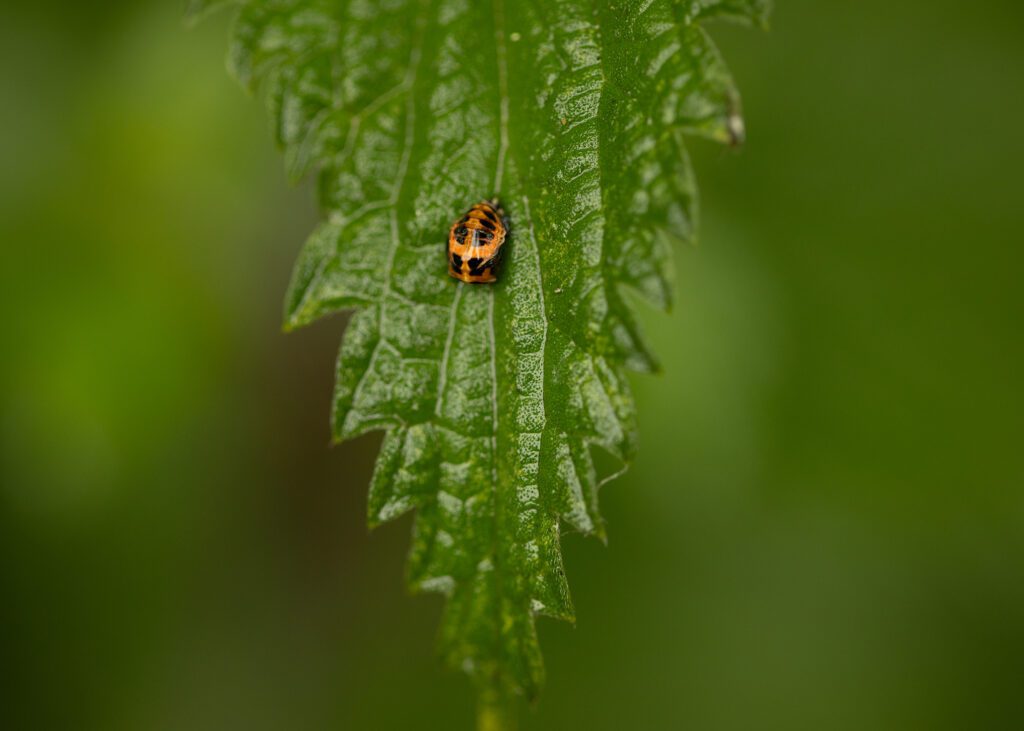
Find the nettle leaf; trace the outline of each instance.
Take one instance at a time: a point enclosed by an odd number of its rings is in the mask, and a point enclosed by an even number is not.
[[[636,418],[625,371],[657,368],[624,296],[630,290],[662,309],[672,302],[671,245],[694,237],[696,190],[683,139],[689,133],[736,145],[744,134],[733,80],[700,22],[718,17],[764,24],[768,0],[251,0],[240,2],[228,63],[243,84],[264,91],[291,178],[316,170],[325,218],[301,253],[286,300],[286,328],[299,327],[338,310],[355,309],[341,348],[333,412],[333,434],[341,441],[377,429],[386,433],[370,488],[369,519],[373,525],[416,511],[408,575],[412,589],[443,592],[448,598],[441,634],[442,653],[476,680],[486,699],[536,694],[544,676],[534,617],[575,618],[559,545],[563,529],[603,536],[595,446],[626,466],[636,453]],[[451,222],[471,204],[499,195],[512,228],[504,268],[496,285],[462,284],[446,276],[446,235]],[[218,0],[193,0],[193,12],[204,12]]]

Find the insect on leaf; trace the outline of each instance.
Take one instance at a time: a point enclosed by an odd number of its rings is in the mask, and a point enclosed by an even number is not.
[[[566,529],[603,537],[594,450],[599,447],[625,466],[636,453],[636,422],[625,370],[651,371],[657,367],[623,295],[628,288],[661,308],[671,304],[671,243],[694,236],[696,189],[682,137],[693,134],[736,145],[743,132],[733,80],[700,23],[716,17],[765,24],[765,0],[242,0],[234,27],[228,63],[242,84],[264,92],[290,177],[316,171],[324,219],[301,253],[286,300],[285,327],[293,329],[340,310],[355,310],[341,346],[333,408],[333,433],[339,441],[377,429],[386,432],[369,491],[369,522],[375,524],[416,511],[407,579],[413,588],[447,595],[440,645],[446,658],[474,678],[488,707],[516,695],[535,696],[543,682],[543,667],[534,624],[537,614],[569,620],[575,618],[559,545]],[[445,245],[449,225],[472,204],[497,195],[508,215],[510,233],[501,277],[495,285],[469,285],[447,277]],[[218,0],[193,0],[193,10],[203,12]]]

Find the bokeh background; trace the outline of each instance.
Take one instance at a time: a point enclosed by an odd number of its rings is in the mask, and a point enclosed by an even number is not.
[[[701,247],[679,251],[679,300],[673,314],[643,313],[665,374],[636,379],[643,451],[632,471],[603,491],[610,543],[568,537],[564,547],[579,617],[577,626],[540,622],[550,681],[537,708],[523,714],[524,729],[869,730],[1024,729],[1024,355],[1023,236],[1024,6],[1015,0],[778,0],[770,34],[719,25],[713,29],[745,93],[749,143],[740,154],[694,143],[704,203]],[[0,10],[0,291],[5,333],[0,364],[0,645],[4,674],[0,719],[3,728],[92,730],[470,729],[474,710],[468,681],[442,668],[433,653],[440,598],[407,596],[401,582],[409,520],[367,534],[364,497],[379,435],[329,449],[328,406],[341,317],[286,337],[280,333],[280,305],[294,256],[317,218],[308,186],[287,187],[262,109],[224,74],[225,16],[185,31],[177,2],[5,2]]]

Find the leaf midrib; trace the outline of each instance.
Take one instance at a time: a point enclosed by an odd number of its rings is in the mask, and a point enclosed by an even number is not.
[[[493,505],[491,559],[496,578],[496,592],[498,600],[495,605],[496,611],[501,612],[504,601],[503,581],[498,573],[502,568],[500,559],[499,540],[502,517],[502,502],[498,480],[498,445],[499,413],[497,395],[497,348],[494,317],[495,305],[495,286],[489,286],[488,325],[492,387],[491,489]],[[492,0],[492,15],[494,22],[495,49],[498,74],[499,122],[499,146],[493,187],[493,196],[500,197],[508,146],[508,111],[509,107],[504,27],[504,0]],[[495,621],[495,647],[501,647],[501,621]],[[496,668],[495,672],[500,679],[500,671]],[[460,282],[460,287],[467,286]]]

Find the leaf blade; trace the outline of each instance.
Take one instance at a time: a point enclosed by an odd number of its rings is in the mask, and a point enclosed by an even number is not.
[[[573,621],[575,616],[560,552],[562,527],[604,538],[593,449],[601,448],[625,467],[636,453],[636,414],[625,371],[658,369],[624,296],[630,290],[663,309],[672,303],[671,241],[693,241],[698,199],[683,134],[736,144],[743,138],[738,95],[724,62],[698,22],[716,17],[764,24],[767,0],[529,0],[507,4],[502,0],[241,0],[229,56],[231,70],[245,87],[264,90],[289,175],[296,179],[315,167],[325,220],[310,237],[297,262],[285,301],[285,330],[301,327],[338,310],[355,309],[340,350],[332,412],[333,434],[340,441],[377,429],[386,432],[370,488],[367,519],[372,526],[415,510],[407,579],[414,590],[438,591],[449,597],[440,635],[443,655],[474,677],[484,698],[537,695],[544,672],[533,619],[540,614]],[[512,225],[502,280],[490,287],[459,284],[445,276],[444,237],[451,220],[468,206],[499,193]]]

